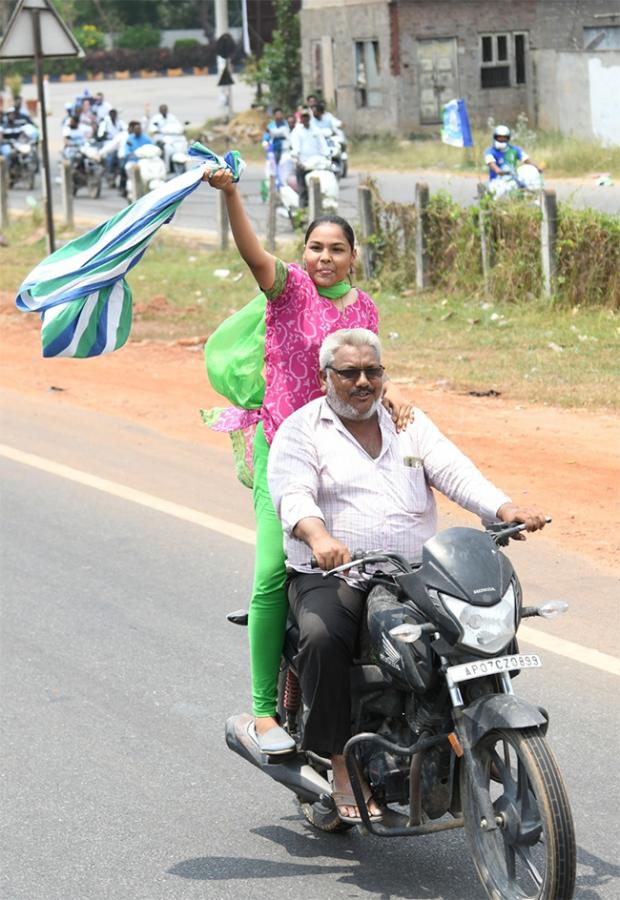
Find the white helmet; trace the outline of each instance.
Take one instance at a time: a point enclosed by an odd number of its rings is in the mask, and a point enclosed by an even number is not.
[[[493,136],[495,149],[504,149],[510,140],[511,132],[507,126],[499,125],[494,128]]]

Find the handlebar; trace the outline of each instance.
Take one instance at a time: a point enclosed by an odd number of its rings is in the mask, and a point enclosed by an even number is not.
[[[489,526],[486,530],[488,532],[497,546],[506,546],[511,537],[526,530],[526,525],[523,523],[515,523],[506,524],[501,524]],[[546,525],[552,522],[552,517],[545,517]]]
[[[351,561],[327,571],[323,571],[323,577],[351,569],[363,567],[367,564],[374,564],[384,562],[390,562],[398,569],[403,572],[412,572],[412,565],[400,554],[379,550],[367,551],[358,549],[353,551]],[[499,546],[506,546],[512,537],[526,530],[526,524],[514,522],[507,524],[500,524],[488,526],[485,530],[491,537],[495,544]],[[316,557],[312,555],[310,561],[311,568],[316,569],[320,568]],[[552,517],[545,517],[546,524],[552,523]]]

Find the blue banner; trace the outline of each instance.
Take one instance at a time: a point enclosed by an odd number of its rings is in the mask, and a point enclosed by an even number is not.
[[[473,147],[473,142],[469,120],[465,101],[461,99],[454,99],[443,106],[442,115],[442,119],[443,123],[441,131],[441,136],[442,142],[455,147]]]

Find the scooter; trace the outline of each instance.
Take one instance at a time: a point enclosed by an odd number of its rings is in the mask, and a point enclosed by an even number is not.
[[[141,196],[161,186],[166,181],[167,172],[160,147],[155,144],[144,144],[135,151],[139,195]],[[127,180],[127,197],[130,203],[139,198],[135,194],[134,178],[130,175]]]
[[[311,188],[311,179],[317,179],[320,185],[321,203],[324,212],[337,212],[338,208],[339,192],[338,180],[332,169],[331,160],[318,155],[309,159],[306,166],[305,182]],[[288,154],[283,154],[280,160],[279,166],[281,174],[280,178],[279,199],[284,213],[295,228],[297,221],[299,208],[299,197],[294,162]]]
[[[351,737],[344,747],[344,758],[365,830],[383,837],[413,837],[464,827],[480,880],[491,900],[568,900],[573,896],[576,872],[576,847],[572,815],[562,775],[545,739],[550,719],[545,709],[517,697],[512,682],[522,669],[538,674],[543,662],[538,654],[520,651],[515,638],[523,618],[554,618],[568,608],[562,601],[549,601],[535,607],[524,606],[520,582],[508,557],[500,549],[525,528],[524,524],[496,525],[485,531],[460,527],[443,530],[425,543],[419,566],[392,552],[353,552],[353,561],[328,572],[332,575],[356,568],[370,580],[365,619],[360,630],[359,651],[351,670]],[[226,721],[225,736],[229,748],[294,793],[308,822],[321,831],[334,832],[353,827],[338,814],[332,798],[331,761],[308,750],[295,749],[289,756],[263,756],[251,733],[252,717],[243,713]],[[300,746],[303,737],[305,707],[295,669],[298,635],[296,623],[290,618],[285,640],[278,694],[279,721]],[[382,821],[371,820],[362,792],[365,781],[382,811]],[[247,613],[240,611],[227,616],[234,624],[247,624]]]
[[[176,175],[185,172],[190,161],[188,153],[188,143],[184,133],[184,127],[179,123],[168,123],[152,135],[152,139],[162,150],[166,172]]]
[[[544,181],[542,173],[530,163],[524,163],[516,168],[508,165],[503,166],[505,170],[501,175],[489,182],[488,191],[494,199],[500,199],[510,196],[520,195],[532,197],[535,201],[539,199],[544,186]]]
[[[347,143],[346,138],[342,129],[338,128],[326,136],[326,138],[331,156],[332,170],[338,179],[346,178],[348,173],[348,160]]]

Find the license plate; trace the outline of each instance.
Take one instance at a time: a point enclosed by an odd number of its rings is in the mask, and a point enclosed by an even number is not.
[[[517,654],[513,655],[476,661],[449,667],[446,672],[455,683],[485,676],[503,673],[509,671],[531,668],[539,668],[542,664],[541,658],[536,654]]]

